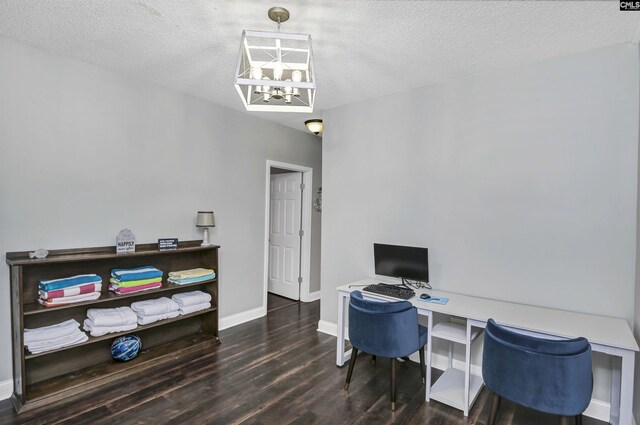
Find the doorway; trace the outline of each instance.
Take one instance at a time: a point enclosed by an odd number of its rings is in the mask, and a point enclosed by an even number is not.
[[[265,311],[269,308],[268,299],[281,298],[285,301],[309,301],[310,283],[310,261],[312,168],[298,165],[267,160],[265,180],[265,244],[264,279],[264,301]]]

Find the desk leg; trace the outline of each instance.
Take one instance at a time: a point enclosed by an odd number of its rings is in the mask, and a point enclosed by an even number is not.
[[[432,350],[432,340],[433,318],[433,314],[430,310],[427,313],[427,319],[428,337],[427,342],[426,365],[426,374],[425,395],[425,399],[427,402],[430,401],[431,374]]]
[[[337,366],[342,367],[350,358],[351,350],[345,351],[345,323],[346,311],[348,298],[345,294],[340,293],[338,297],[338,313],[337,334],[337,338],[336,361]]]
[[[467,320],[466,326],[465,363],[465,380],[464,385],[463,408],[464,417],[468,417],[469,413],[469,402],[470,380],[471,354],[471,334],[472,336],[471,322]]]
[[[611,383],[612,384],[611,395],[611,405],[610,422],[615,425],[632,425],[633,391],[635,352],[626,350],[619,357],[613,357],[613,363]]]

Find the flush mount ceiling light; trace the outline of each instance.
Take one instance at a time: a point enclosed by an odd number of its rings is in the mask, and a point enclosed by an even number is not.
[[[300,34],[280,33],[280,24],[288,20],[290,16],[288,10],[280,7],[272,7],[268,12],[269,18],[278,24],[278,32],[243,31],[240,52],[236,69],[235,86],[248,111],[295,112],[313,112],[316,87],[312,55],[310,35]]]
[[[323,121],[320,119],[311,119],[306,121],[305,120],[305,125],[309,131],[315,134],[315,135],[319,135],[322,134],[323,130]]]

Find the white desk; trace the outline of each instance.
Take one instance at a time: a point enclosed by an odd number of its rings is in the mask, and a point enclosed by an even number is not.
[[[467,319],[467,335],[469,340],[472,327],[484,327],[489,318],[493,318],[498,323],[536,335],[566,338],[583,337],[588,339],[594,352],[601,352],[612,356],[611,398],[610,421],[613,425],[632,425],[632,413],[635,352],[640,350],[627,322],[623,319],[579,313],[494,300],[435,290],[417,290],[417,296],[410,300],[418,309],[418,313],[427,317],[429,332],[427,347],[427,382],[430,383],[431,373],[431,333],[433,325],[433,313],[440,313]],[[345,351],[345,319],[348,312],[348,301],[351,291],[360,290],[367,284],[398,281],[378,278],[369,278],[350,284],[338,287],[337,366],[343,366],[350,358],[351,350]],[[465,388],[465,416],[473,400],[469,400],[470,371],[470,353],[467,345]],[[435,297],[449,297],[448,303],[443,305],[421,301],[418,296],[426,291]],[[425,396],[429,401],[429,384]],[[374,294],[366,294],[376,298]]]

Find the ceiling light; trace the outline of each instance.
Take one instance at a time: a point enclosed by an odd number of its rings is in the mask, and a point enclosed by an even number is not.
[[[315,98],[316,85],[312,56],[310,35],[300,34],[280,33],[280,24],[288,20],[290,16],[288,10],[280,7],[272,7],[268,12],[269,18],[278,24],[278,32],[242,31],[241,47],[236,70],[235,86],[245,106],[248,111],[305,112],[312,112]]]
[[[316,135],[318,135],[322,134],[323,130],[323,121],[320,119],[311,119],[304,122],[308,130]]]

